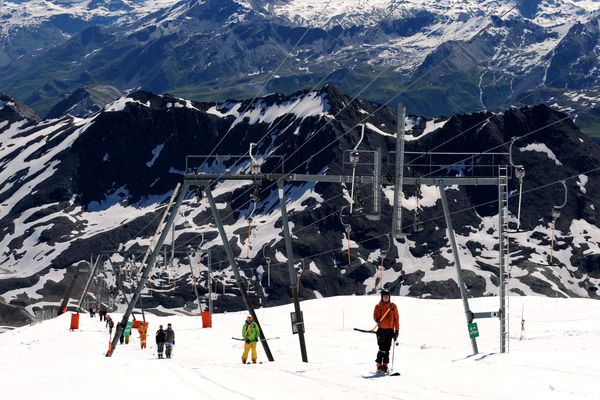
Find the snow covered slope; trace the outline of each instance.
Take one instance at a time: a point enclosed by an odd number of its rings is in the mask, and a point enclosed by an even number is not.
[[[589,13],[599,9],[597,2],[591,0],[533,1],[477,0],[408,0],[401,1],[393,0],[336,0],[331,2],[320,0],[286,0],[274,2],[268,1],[261,1],[275,14],[285,17],[300,24],[309,24],[324,27],[331,27],[336,25],[349,26],[364,24],[368,25],[376,23],[392,11],[394,17],[410,15],[420,10],[427,10],[437,14],[443,14],[450,20],[464,19],[468,16],[478,15],[482,16],[492,11],[495,15],[506,14],[510,16],[521,16],[529,19],[540,25],[551,26],[574,22]],[[515,3],[523,3],[521,7],[514,8]]]
[[[250,142],[257,143],[254,154],[265,162],[264,171],[274,170],[285,156],[285,170],[312,173],[352,173],[343,154],[360,140],[360,130],[347,131],[371,111],[361,148],[382,148],[384,162],[383,176],[390,175],[396,120],[393,110],[365,101],[353,100],[329,85],[318,91],[268,95],[250,105],[248,100],[209,104],[140,91],[119,98],[94,115],[82,119],[69,116],[37,122],[12,111],[0,125],[0,296],[3,302],[26,309],[31,314],[44,307],[57,309],[74,270],[102,251],[104,257],[89,298],[124,306],[123,293],[131,293],[145,248],[157,227],[161,208],[186,169],[199,167],[202,171],[248,170],[250,160],[229,157],[186,166],[186,154],[209,154],[228,131],[227,136],[216,152],[220,154],[246,154]],[[507,149],[513,135],[535,132],[513,146],[513,159],[527,168],[520,225],[526,232],[510,234],[511,294],[598,298],[600,279],[600,181],[598,177],[600,150],[563,115],[545,106],[507,110],[503,114],[475,113],[434,120],[412,116],[405,121],[408,131],[407,151],[424,151],[439,146],[438,151],[480,152],[492,148]],[[350,187],[322,183],[285,186],[296,255],[302,272],[300,296],[304,299],[345,294],[372,294],[379,283],[380,252],[388,247],[391,212],[391,186],[384,187],[381,219],[373,222],[360,215],[352,216],[351,264],[347,257],[347,239],[338,211],[348,204]],[[176,253],[172,263],[170,253],[160,259],[142,296],[146,308],[196,309],[193,283],[197,283],[202,301],[206,300],[207,259],[198,249],[212,251],[215,306],[218,311],[238,310],[242,303],[206,202],[190,192],[175,223],[174,245]],[[215,198],[249,290],[258,303],[283,304],[290,301],[277,195],[270,181],[262,184],[249,235],[250,194],[257,190],[251,180],[215,184]],[[439,298],[458,298],[458,288],[437,187],[405,187],[403,222],[407,236],[406,245],[391,251],[384,261],[383,283],[404,295]],[[468,291],[472,297],[498,294],[497,211],[497,188],[468,189],[455,187],[447,189]],[[554,228],[549,213],[563,195],[559,179],[566,179],[570,198]],[[448,174],[472,174],[487,160],[478,158],[472,165],[456,165]],[[511,179],[510,222],[514,227],[517,210],[516,181]],[[373,198],[369,187],[356,188],[368,209]],[[418,210],[424,231],[412,229]],[[81,295],[85,278],[75,284],[74,297]],[[270,281],[266,256],[272,260]],[[555,243],[550,264],[551,237]],[[10,100],[2,110],[13,109]]]
[[[0,335],[0,346],[5,362],[0,363],[0,380],[4,399],[24,400],[42,396],[47,399],[77,399],[102,400],[117,394],[122,398],[189,398],[234,400],[241,399],[332,399],[359,400],[384,399],[439,400],[470,399],[506,400],[538,399],[551,400],[594,400],[598,398],[597,384],[600,379],[600,310],[595,300],[528,297],[511,297],[510,353],[498,354],[498,321],[480,319],[478,344],[480,353],[473,357],[460,300],[429,300],[393,297],[400,310],[400,329],[399,344],[394,351],[394,368],[402,376],[367,379],[361,377],[372,371],[377,350],[375,335],[353,331],[354,327],[370,329],[373,325],[372,310],[379,296],[353,296],[304,301],[301,305],[305,318],[308,363],[302,363],[297,337],[291,333],[289,318],[292,306],[257,309],[257,314],[267,338],[279,338],[268,342],[275,361],[268,362],[262,347],[258,347],[260,365],[241,365],[242,342],[229,339],[240,336],[246,313],[240,312],[214,315],[213,329],[202,329],[199,316],[146,316],[150,324],[149,348],[140,350],[137,332],[132,337],[132,344],[118,346],[112,358],[104,358],[109,337],[104,324],[82,313],[79,331],[69,332],[69,314],[40,324],[16,329]],[[152,332],[171,322],[177,335],[173,359],[156,360]],[[488,311],[498,308],[497,298],[471,299],[471,309],[479,311]],[[525,332],[521,333],[522,310],[525,318]]]
[[[123,22],[134,20],[162,8],[167,7],[176,2],[176,0],[73,0],[28,0],[24,1],[4,0],[0,9],[0,18],[3,22],[0,26],[0,34],[5,35],[13,31],[27,27],[35,27],[51,20],[60,18],[76,20],[89,20],[103,18],[119,19]]]

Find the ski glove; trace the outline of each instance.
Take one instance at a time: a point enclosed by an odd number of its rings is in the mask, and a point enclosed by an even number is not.
[[[246,338],[245,343],[250,344],[251,342],[248,338],[247,340]]]
[[[381,324],[381,321],[378,319],[377,318],[376,323],[378,326]]]
[[[175,345],[175,341],[173,339],[173,345]]]
[[[396,341],[398,337],[399,332],[397,331],[395,332],[394,333],[394,341]]]

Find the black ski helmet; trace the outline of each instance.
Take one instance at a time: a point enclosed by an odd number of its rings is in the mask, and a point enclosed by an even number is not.
[[[380,295],[381,293],[381,298],[384,298],[382,297],[386,295],[390,296],[390,291],[386,289],[382,289]]]

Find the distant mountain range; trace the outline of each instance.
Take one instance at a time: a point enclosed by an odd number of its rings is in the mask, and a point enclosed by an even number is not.
[[[21,99],[41,115],[46,115],[56,103],[81,87],[97,84],[110,85],[125,91],[137,88],[204,101],[223,101],[229,98],[247,98],[276,91],[288,93],[311,88],[320,82],[333,83],[346,93],[381,103],[402,101],[411,113],[430,117],[482,110],[501,111],[513,105],[545,103],[559,110],[569,112],[583,131],[590,135],[600,135],[600,13],[596,2],[571,0],[550,1],[530,0],[518,3],[512,0],[454,1],[420,0],[367,0],[359,2],[347,0],[209,0],[85,1],[35,1],[5,1],[0,14],[0,90]]]
[[[73,116],[71,110],[82,110],[91,104],[91,95],[73,95],[62,108],[66,114],[42,120],[23,104],[2,94],[0,114],[0,325],[23,324],[36,309],[58,307],[75,269],[101,253],[100,271],[91,288],[92,296],[106,303],[111,297],[121,308],[139,273],[141,255],[158,225],[163,205],[188,167],[201,167],[205,171],[246,170],[249,161],[226,157],[202,164],[202,159],[186,160],[186,155],[208,155],[228,131],[216,154],[246,154],[251,142],[258,142],[254,155],[265,161],[264,168],[274,168],[275,156],[285,157],[285,170],[317,174],[351,173],[344,153],[360,143],[359,150],[383,149],[383,177],[391,174],[397,121],[394,109],[346,96],[330,85],[317,90],[290,95],[272,94],[250,104],[250,100],[215,103],[196,102],[171,95],[136,91],[120,97],[87,116]],[[454,152],[508,151],[511,137],[528,135],[513,146],[514,162],[525,166],[521,232],[510,234],[510,293],[599,298],[600,276],[600,181],[597,169],[600,165],[600,147],[583,134],[566,115],[543,105],[509,109],[501,113],[479,112],[435,119],[407,116],[407,151]],[[340,217],[339,210],[348,205],[350,186],[322,183],[285,185],[303,299],[334,295],[374,293],[379,284],[381,255],[389,246],[386,235],[390,230],[392,186],[383,187],[381,219],[373,220],[357,215]],[[206,295],[207,259],[200,252],[210,249],[215,281],[215,304],[217,311],[239,309],[243,306],[207,204],[191,190],[175,223],[175,259],[171,261],[170,238],[143,294],[143,306],[158,310],[191,310],[195,299],[191,269],[202,278],[197,282],[202,298]],[[216,184],[213,192],[254,304],[282,304],[290,301],[288,278],[276,189],[263,182],[254,214],[247,201],[256,188],[251,180]],[[404,191],[403,225],[408,241],[390,249],[384,262],[384,284],[396,294],[436,298],[457,298],[459,294],[439,196],[436,186],[405,186]],[[470,297],[498,294],[497,187],[446,188]],[[479,156],[466,163],[447,158],[436,161],[455,164],[445,170],[448,175],[474,174],[491,161]],[[553,207],[563,202],[562,178],[568,187],[568,199],[553,233],[550,215]],[[511,178],[509,203],[511,227],[515,226],[517,209],[516,180]],[[367,207],[373,202],[368,187],[355,188]],[[82,273],[72,294],[77,299],[88,274]],[[347,257],[348,238],[343,224],[351,224],[351,262]],[[366,117],[364,139],[359,129],[348,130]],[[426,167],[411,167],[410,173],[425,173]],[[550,264],[551,237],[556,239]],[[415,229],[418,220],[423,222],[423,230]],[[250,237],[247,218],[252,216]]]

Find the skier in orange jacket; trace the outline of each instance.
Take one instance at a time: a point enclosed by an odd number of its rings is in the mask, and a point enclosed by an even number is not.
[[[390,291],[385,289],[381,291],[381,301],[375,307],[373,317],[378,326],[376,334],[379,348],[376,359],[377,367],[377,372],[388,372],[389,355],[392,340],[397,340],[399,329],[399,316],[397,306],[390,301]]]
[[[147,338],[147,324],[142,322],[138,327],[138,330],[140,337],[141,348],[144,349],[146,348]]]

